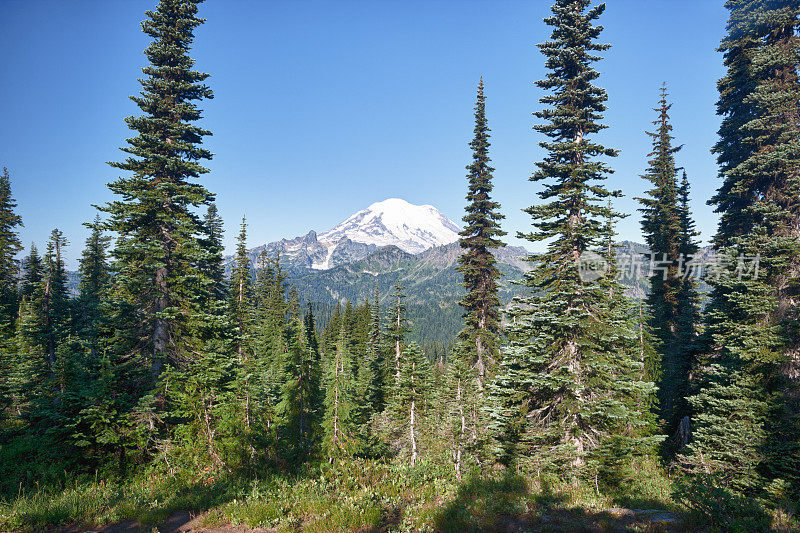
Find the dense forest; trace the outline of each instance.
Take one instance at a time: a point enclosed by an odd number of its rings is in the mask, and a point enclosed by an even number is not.
[[[13,168],[0,175],[0,530],[42,530],[133,523],[146,529],[186,510],[206,528],[225,525],[316,531],[650,530],[758,531],[800,529],[800,80],[798,76],[800,4],[797,0],[728,0],[729,21],[719,49],[726,73],[718,83],[718,192],[709,200],[721,217],[713,243],[716,268],[694,277],[687,266],[700,249],[690,204],[690,184],[673,131],[667,84],[653,98],[652,152],[640,165],[649,190],[638,200],[645,245],[660,260],[649,269],[648,291],[643,301],[626,297],[617,250],[615,199],[624,193],[608,185],[618,148],[600,144],[607,98],[596,64],[610,47],[602,38],[603,6],[584,0],[555,0],[545,24],[551,37],[538,45],[547,69],[533,129],[546,155],[531,170],[530,231],[518,235],[545,250],[531,256],[511,306],[500,305],[497,251],[504,246],[503,207],[492,198],[491,133],[486,111],[492,88],[478,83],[457,271],[463,280],[462,326],[455,340],[421,347],[410,340],[406,289],[398,283],[389,296],[322,305],[302,297],[289,282],[278,258],[264,252],[252,268],[247,219],[233,222],[239,242],[230,266],[223,265],[223,221],[202,177],[208,173],[200,104],[214,96],[206,73],[195,70],[191,52],[201,0],[160,0],[141,25],[150,42],[139,94],[131,97],[141,112],[124,120],[132,132],[113,168],[122,175],[108,185],[115,199],[98,207],[80,258],[78,295],[70,295],[64,252],[69,239],[57,228],[46,242],[23,249],[12,181]]]

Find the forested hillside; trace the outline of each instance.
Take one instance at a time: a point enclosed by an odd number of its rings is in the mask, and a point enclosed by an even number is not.
[[[606,6],[589,0],[556,0],[538,30],[547,36],[538,46],[546,74],[534,83],[543,96],[531,104],[533,132],[541,150],[532,160],[525,228],[508,228],[507,211],[496,198],[491,104],[504,96],[477,73],[461,225],[448,220],[435,208],[393,198],[372,204],[329,231],[265,245],[251,242],[247,218],[223,221],[212,185],[203,103],[214,98],[214,78],[194,65],[195,32],[204,22],[201,0],[157,0],[140,25],[148,41],[134,116],[123,118],[130,132],[110,170],[109,198],[85,224],[89,234],[82,246],[55,227],[46,242],[24,248],[14,184],[30,178],[5,168],[0,176],[0,531],[230,530],[329,531],[800,531],[800,41],[799,0],[727,0],[729,19],[720,47],[725,74],[718,84],[718,190],[709,200],[721,217],[711,247],[701,246],[691,205],[693,176],[683,168],[681,134],[697,124],[673,124],[669,85],[652,90],[652,128],[640,135],[652,148],[640,166],[645,189],[636,216],[646,243],[619,242],[620,204],[613,167],[622,146],[603,130],[614,128],[601,60],[614,52],[602,33]],[[68,273],[66,249],[81,247],[78,273]],[[238,235],[233,255],[224,255],[225,230]],[[507,228],[540,252],[511,246]]]

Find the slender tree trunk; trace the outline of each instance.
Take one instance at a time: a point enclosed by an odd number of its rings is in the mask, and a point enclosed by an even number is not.
[[[163,369],[163,357],[167,352],[169,340],[168,324],[164,319],[156,317],[152,338],[154,356],[151,365],[151,374],[156,379],[161,373]],[[166,281],[168,274],[167,266],[162,266],[157,269],[155,273],[155,282],[158,295],[155,300],[154,313],[158,314],[164,311],[168,306],[168,301],[166,295],[168,290]]]
[[[410,439],[412,452],[411,455],[411,466],[414,466],[417,458],[417,444],[415,430],[415,402],[416,401],[412,400],[410,408]]]
[[[459,378],[457,382],[457,402],[460,420],[460,433],[456,441],[456,448],[454,456],[455,468],[456,478],[460,481],[462,476],[461,471],[461,462],[463,442],[466,434],[466,425],[463,405],[462,394],[461,379]]]
[[[400,368],[401,346],[400,339],[398,338],[395,343],[395,351],[396,373],[396,382],[399,383],[401,376]],[[400,313],[398,308],[398,312],[396,320],[397,324],[398,332],[400,331],[401,322],[401,318]]]

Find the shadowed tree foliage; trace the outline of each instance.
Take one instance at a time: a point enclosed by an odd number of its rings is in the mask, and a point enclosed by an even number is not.
[[[694,440],[683,458],[702,484],[710,473],[721,487],[748,496],[767,494],[777,505],[797,500],[800,492],[800,399],[797,377],[800,373],[800,314],[797,307],[800,300],[800,120],[800,83],[798,76],[800,9],[796,1],[780,0],[770,2],[729,0],[728,32],[721,44],[727,70],[719,85],[718,111],[723,117],[716,148],[722,184],[712,201],[721,215],[715,242],[720,259],[720,267],[707,279],[713,288],[707,312],[706,348],[700,362],[700,390],[691,400],[694,411]]]
[[[661,378],[659,382],[659,411],[666,424],[665,431],[669,436],[675,433],[681,420],[690,413],[686,400],[691,366],[692,348],[695,332],[696,302],[691,302],[694,280],[685,276],[687,261],[693,253],[693,222],[688,211],[688,182],[679,187],[674,154],[680,150],[681,146],[674,146],[669,111],[672,106],[668,101],[667,89],[664,84],[656,111],[659,117],[653,122],[657,130],[646,133],[653,139],[648,169],[642,177],[651,183],[652,187],[639,201],[642,205],[642,228],[649,250],[648,257],[651,261],[650,290],[646,299],[649,310],[649,327],[661,356]]]
[[[13,334],[19,302],[19,298],[17,286],[18,266],[15,256],[23,249],[19,236],[19,228],[23,225],[21,217],[15,212],[17,204],[12,195],[11,180],[8,170],[4,167],[0,179],[0,329],[7,338]]]

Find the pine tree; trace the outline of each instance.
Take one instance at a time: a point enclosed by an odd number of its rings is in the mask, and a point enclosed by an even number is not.
[[[612,444],[634,449],[641,443],[628,429],[644,417],[635,400],[652,389],[652,384],[641,380],[641,362],[635,358],[635,332],[609,286],[581,273],[587,254],[601,252],[606,223],[614,215],[604,203],[612,194],[601,183],[611,171],[599,157],[613,157],[618,153],[591,140],[591,136],[604,128],[600,121],[607,97],[605,91],[591,83],[600,76],[591,65],[601,58],[597,54],[610,46],[595,42],[603,27],[594,24],[606,6],[589,7],[589,0],[556,0],[546,24],[553,27],[551,40],[539,45],[549,70],[546,78],[536,84],[549,93],[540,100],[547,107],[535,115],[546,122],[534,128],[550,139],[540,144],[549,152],[530,179],[544,185],[540,196],[546,203],[526,209],[537,231],[519,236],[534,242],[548,241],[547,252],[536,258],[534,268],[523,278],[532,295],[522,298],[510,315],[510,341],[492,390],[495,401],[492,415],[501,457],[568,472],[575,478],[587,474],[587,458],[600,457]]]
[[[674,146],[669,113],[672,104],[668,102],[667,84],[663,84],[657,111],[659,117],[653,122],[657,131],[646,133],[651,137],[653,145],[647,171],[642,177],[652,183],[652,188],[646,192],[647,196],[639,199],[642,206],[642,228],[649,250],[648,257],[651,261],[650,290],[646,299],[649,310],[649,330],[662,357],[659,387],[659,404],[661,416],[666,422],[665,432],[669,435],[674,434],[681,420],[689,414],[685,398],[688,391],[688,383],[691,366],[690,346],[693,340],[695,307],[688,305],[693,281],[684,277],[687,254],[691,250],[693,235],[689,235],[693,223],[688,208],[688,182],[679,188],[674,154],[680,150],[681,146]]]
[[[465,226],[460,233],[460,245],[465,251],[459,258],[457,270],[463,274],[463,285],[468,292],[460,302],[464,310],[465,327],[459,335],[461,341],[470,348],[463,354],[470,356],[477,372],[478,386],[482,389],[488,371],[492,371],[496,362],[499,327],[499,305],[497,279],[500,275],[492,250],[504,245],[498,238],[506,234],[500,228],[499,221],[504,217],[499,213],[500,205],[491,199],[493,173],[488,152],[489,146],[489,131],[485,111],[485,100],[483,80],[479,82],[475,116],[474,138],[469,145],[473,152],[473,161],[468,167],[468,188],[466,214],[463,219]]]
[[[245,360],[252,333],[252,322],[254,317],[252,278],[250,262],[247,251],[247,220],[243,217],[237,241],[236,253],[232,265],[230,278],[229,311],[230,317],[236,331],[235,350],[241,362]]]
[[[800,283],[800,233],[797,215],[800,211],[800,147],[797,142],[800,89],[796,59],[800,45],[796,30],[800,24],[800,8],[795,1],[749,2],[734,0],[727,3],[730,14],[728,32],[722,44],[728,74],[719,82],[718,112],[724,116],[716,149],[723,183],[712,201],[722,216],[715,240],[719,267],[708,280],[713,288],[707,312],[707,347],[701,359],[699,392],[691,401],[697,413],[693,420],[693,441],[683,459],[697,475],[712,474],[719,484],[748,497],[760,493],[767,487],[775,500],[796,500],[800,492],[800,410],[797,391]],[[735,432],[721,438],[716,432],[722,420],[738,424]],[[744,261],[757,262],[758,272],[743,270]]]
[[[48,242],[43,263],[43,271],[40,289],[34,303],[41,317],[40,329],[37,333],[39,342],[45,348],[49,371],[52,377],[56,370],[56,361],[57,349],[64,340],[69,332],[70,319],[69,312],[69,297],[67,285],[67,277],[63,255],[63,248],[69,244],[60,230],[54,228]]]
[[[336,350],[330,355],[326,364],[325,395],[325,416],[323,422],[324,436],[323,447],[329,461],[333,462],[341,458],[350,456],[358,450],[358,443],[355,437],[356,429],[353,418],[353,412],[355,408],[354,397],[354,384],[350,370],[352,363],[352,356],[349,352],[348,347],[349,341],[346,329],[343,325],[340,329]]]
[[[369,324],[369,333],[365,363],[368,370],[365,374],[366,381],[364,399],[370,414],[378,414],[384,410],[386,398],[386,389],[385,384],[386,380],[385,357],[383,335],[381,325],[381,320],[379,292],[376,284],[373,302],[370,308],[371,314]]]
[[[23,262],[23,272],[21,294],[23,298],[30,298],[41,281],[43,268],[41,257],[35,244],[31,244],[29,255]]]
[[[222,242],[224,231],[222,218],[219,214],[216,204],[212,202],[208,207],[203,222],[203,228],[206,235],[201,242],[206,255],[200,263],[200,268],[209,281],[209,295],[211,299],[218,301],[224,300],[227,293],[224,276],[224,268],[222,262],[224,247]]]
[[[408,325],[407,325],[404,287],[399,283],[395,285],[394,290],[390,297],[393,302],[389,312],[387,334],[387,340],[391,343],[391,347],[393,354],[392,361],[393,379],[395,383],[400,379],[402,350],[405,344],[405,338],[408,332]]]
[[[281,398],[276,408],[276,416],[279,421],[278,431],[281,444],[281,454],[292,465],[299,466],[313,455],[319,431],[320,401],[320,358],[314,328],[314,319],[310,309],[305,317],[301,317],[298,310],[292,315],[289,333],[290,347],[283,364],[284,381],[281,388]]]
[[[19,237],[18,227],[22,226],[21,217],[15,213],[16,203],[12,196],[10,175],[5,167],[0,178],[0,423],[4,420],[6,411],[14,401],[14,393],[12,385],[16,357],[13,342],[19,308],[18,270],[15,255],[23,249]]]
[[[429,362],[418,345],[412,343],[403,349],[401,356],[400,372],[398,381],[394,384],[389,406],[393,426],[394,446],[399,454],[408,460],[409,466],[414,466],[421,453],[421,446],[420,442],[425,431],[423,415],[427,407],[429,388],[431,376]]]
[[[107,298],[107,294],[111,280],[108,259],[108,249],[111,238],[103,234],[102,223],[98,214],[93,221],[84,225],[92,231],[86,241],[79,264],[80,283],[77,304],[78,318],[78,328],[81,338],[85,341],[93,360],[97,358],[98,342],[106,318],[101,307]]]
[[[0,176],[0,329],[5,337],[9,337],[13,334],[18,304],[17,284],[18,270],[15,255],[23,249],[20,241],[18,228],[22,226],[22,219],[15,211],[17,204],[12,196],[11,181],[8,171],[4,166],[3,172]]]
[[[700,297],[698,292],[696,275],[690,271],[692,259],[696,258],[699,248],[696,238],[699,234],[695,228],[695,224],[690,212],[689,201],[690,186],[684,170],[678,191],[680,228],[678,256],[684,259],[683,268],[684,272],[677,297],[679,313],[676,336],[679,340],[680,355],[676,369],[679,376],[684,376],[678,383],[676,409],[679,417],[680,415],[676,447],[680,448],[686,444],[690,427],[691,407],[688,402],[692,387],[691,379],[692,371],[697,367],[698,340],[702,319],[700,309]],[[685,430],[681,431],[681,423]]]
[[[107,227],[118,234],[114,251],[116,275],[115,280],[127,295],[136,317],[126,326],[135,328],[136,352],[143,357],[154,379],[160,374],[165,363],[185,367],[199,349],[194,331],[198,323],[208,319],[198,295],[209,286],[202,266],[207,256],[203,241],[204,225],[194,210],[213,201],[213,196],[207,189],[193,180],[208,172],[198,161],[211,159],[211,152],[201,147],[202,139],[211,132],[193,124],[202,115],[194,102],[214,97],[212,91],[203,82],[209,75],[193,70],[194,61],[189,55],[194,29],[204,21],[197,17],[197,7],[201,0],[161,0],[155,10],[146,12],[147,20],[142,23],[142,30],[153,40],[145,51],[150,64],[145,68],[141,95],[131,97],[143,114],[126,118],[127,125],[138,134],[121,150],[129,155],[128,159],[110,165],[131,174],[127,177],[120,177],[108,186],[119,197],[102,208],[111,215]]]

